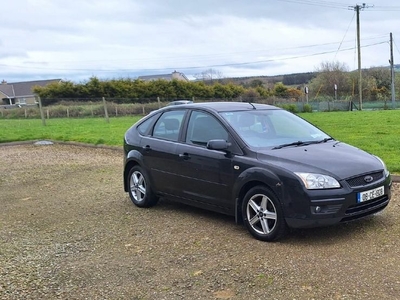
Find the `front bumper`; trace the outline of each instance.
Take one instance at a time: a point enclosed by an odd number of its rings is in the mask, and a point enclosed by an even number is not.
[[[389,175],[385,180],[370,186],[365,186],[361,188],[353,189],[349,187],[344,189],[341,195],[327,197],[323,197],[320,192],[316,192],[307,200],[308,206],[306,209],[305,213],[289,213],[285,219],[288,226],[294,228],[308,228],[326,226],[352,221],[374,214],[384,209],[389,204],[391,197],[391,189],[392,183]],[[357,194],[360,192],[376,188],[383,185],[385,189],[384,193],[381,197],[359,203],[357,201]]]

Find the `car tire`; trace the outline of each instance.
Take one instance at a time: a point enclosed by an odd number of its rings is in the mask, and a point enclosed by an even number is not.
[[[249,231],[256,239],[269,242],[281,239],[286,233],[288,228],[283,215],[283,211],[280,203],[275,195],[267,188],[263,186],[257,186],[250,189],[246,194],[243,200],[242,207],[242,217],[245,225]]]
[[[147,175],[140,166],[135,166],[129,171],[128,182],[128,190],[131,201],[138,207],[150,207],[155,205],[158,201],[158,197],[156,197],[152,189]]]

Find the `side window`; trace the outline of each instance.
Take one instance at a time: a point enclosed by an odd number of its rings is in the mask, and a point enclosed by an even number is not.
[[[209,140],[218,139],[228,140],[228,133],[218,120],[213,116],[207,113],[202,112],[198,111],[194,111],[191,115],[189,120],[187,134],[186,139],[186,143],[202,145],[206,145]]]
[[[149,118],[143,122],[137,127],[138,131],[141,135],[146,135],[149,131],[151,125],[152,125],[156,118],[158,118],[159,115],[156,115]]]
[[[153,137],[174,141],[178,141],[179,137],[179,134],[185,112],[185,110],[178,110],[176,111],[169,111],[164,113],[156,123],[154,127],[153,133]]]

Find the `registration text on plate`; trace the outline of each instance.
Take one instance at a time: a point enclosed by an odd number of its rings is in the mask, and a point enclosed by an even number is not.
[[[363,202],[377,198],[382,196],[383,194],[384,196],[384,186],[381,186],[381,187],[358,193],[357,196],[357,202]]]

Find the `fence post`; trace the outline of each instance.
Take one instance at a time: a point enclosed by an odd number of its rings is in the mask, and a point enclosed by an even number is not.
[[[118,108],[116,105],[115,110],[115,115],[117,118],[118,114]]]
[[[24,112],[25,118],[27,118],[27,109],[25,109]]]
[[[42,125],[45,126],[46,126],[46,123],[43,110],[42,105],[41,99],[40,96],[37,96],[39,105],[40,113],[42,121]]]
[[[48,108],[46,112],[47,114],[47,119],[49,119],[49,110]]]
[[[106,102],[105,97],[102,97],[103,101],[104,109],[105,114],[106,122],[109,123],[109,118],[108,113],[107,106]]]
[[[160,97],[157,97],[158,107],[159,108],[161,108],[160,99]],[[144,115],[144,110],[143,113]]]
[[[69,118],[69,108],[67,106],[67,118]]]

